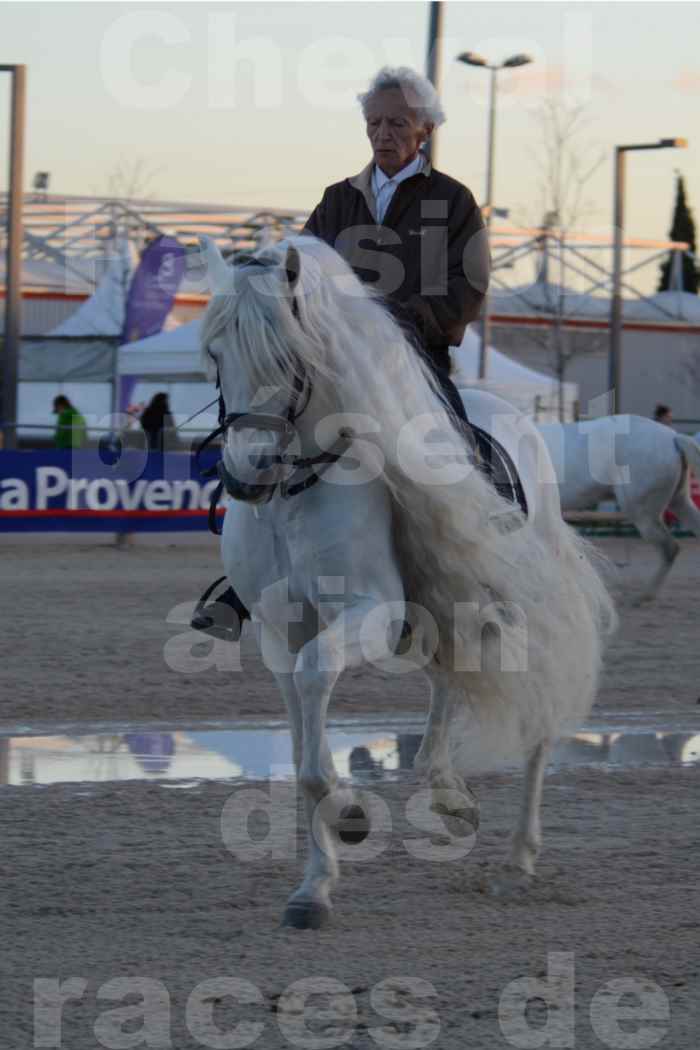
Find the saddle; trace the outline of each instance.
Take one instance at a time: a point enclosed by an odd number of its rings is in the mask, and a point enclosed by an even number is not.
[[[525,516],[529,512],[524,490],[516,468],[509,454],[499,442],[485,431],[472,423],[469,424],[475,442],[479,468],[503,499],[518,506]]]

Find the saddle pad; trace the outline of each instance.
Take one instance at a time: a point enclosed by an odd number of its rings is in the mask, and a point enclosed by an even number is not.
[[[509,454],[497,440],[480,428],[470,423],[478,452],[479,466],[482,471],[502,497],[511,503],[518,504],[523,513],[527,516],[528,506],[524,490],[517,471]]]

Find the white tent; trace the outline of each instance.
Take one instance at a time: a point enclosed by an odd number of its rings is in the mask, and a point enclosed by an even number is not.
[[[610,303],[607,296],[597,296],[553,283],[548,284],[542,281],[535,281],[530,284],[507,288],[495,288],[489,295],[490,309],[492,314],[523,315],[553,315],[560,309],[565,316],[592,318],[608,317],[610,310]]]
[[[118,369],[121,375],[135,375],[147,379],[203,381],[199,345],[202,321],[198,319],[169,332],[162,332],[154,336],[120,347]],[[556,410],[558,402],[558,385],[555,378],[540,373],[520,364],[494,348],[489,348],[488,378],[484,385],[488,389],[514,403],[522,411],[533,415],[537,398],[539,418],[549,418]],[[479,337],[475,332],[468,328],[461,346],[452,350],[456,381],[460,384],[471,386],[478,382]],[[577,395],[576,384],[566,383],[564,389],[567,418],[571,415]]]
[[[194,373],[202,375],[199,346],[202,322],[198,319],[171,331],[161,333],[120,347],[119,358],[119,374],[168,377]],[[489,378],[499,382],[528,383],[551,385],[554,379],[520,364],[494,348],[489,347]],[[478,377],[479,336],[468,328],[461,346],[452,350],[455,366],[464,380],[471,382]]]
[[[458,386],[479,386],[509,401],[525,414],[536,416],[540,422],[559,419],[559,385],[557,379],[524,366],[489,345],[487,359],[487,374],[485,380],[478,380],[480,347],[480,341],[478,333],[468,327],[460,347],[451,350],[454,369],[453,378]],[[565,419],[572,419],[574,414],[574,405],[578,398],[578,386],[573,383],[564,383],[563,391]]]
[[[625,301],[624,308],[624,314],[625,318],[664,323],[683,323],[696,324],[700,323],[700,295],[681,290],[667,290],[655,294],[647,300]]]
[[[130,283],[134,260],[129,244],[125,240],[108,260],[106,269],[91,297],[82,303],[75,312],[51,330],[47,337],[39,341],[24,339],[20,350],[18,397],[18,420],[23,426],[19,432],[22,437],[38,426],[52,429],[51,402],[58,393],[66,394],[90,420],[102,420],[110,411],[118,340],[124,324],[126,291]]]
[[[135,264],[133,251],[128,242],[122,241],[118,247],[117,253],[109,258],[106,270],[92,296],[87,300],[69,317],[50,331],[50,336],[68,336],[81,337],[93,335],[119,337],[124,327],[126,298]]]
[[[535,281],[530,284],[506,289],[497,287],[489,296],[491,313],[514,316],[531,315],[554,315],[561,305],[563,315],[567,317],[609,320],[611,310],[611,302],[609,290],[602,290],[596,295],[580,292],[574,289],[540,281]],[[700,296],[680,289],[659,292],[646,297],[623,298],[622,305],[624,319],[632,321],[684,322],[697,324],[700,320]]]
[[[202,323],[200,318],[168,331],[162,331],[156,335],[121,346],[119,350],[118,371],[120,375],[167,378],[178,377],[203,378],[199,346]]]
[[[125,240],[120,245],[116,254],[110,257],[106,270],[92,296],[80,305],[76,311],[51,330],[44,340],[23,340],[19,365],[19,379],[26,382],[62,382],[67,380],[99,382],[110,381],[114,373],[115,345],[124,326],[126,293],[130,282],[133,266],[132,254],[128,244]]]

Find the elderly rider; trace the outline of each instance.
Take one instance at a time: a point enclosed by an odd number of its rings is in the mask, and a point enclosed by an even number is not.
[[[425,354],[456,414],[465,419],[462,401],[450,379],[449,347],[461,344],[467,324],[478,316],[488,284],[489,262],[487,239],[481,212],[469,188],[434,168],[421,148],[445,118],[436,90],[430,81],[409,68],[383,68],[376,74],[366,93],[359,95],[373,158],[359,174],[329,186],[303,229],[330,244],[352,266],[360,280],[382,290],[395,316]]]
[[[449,347],[461,344],[467,324],[478,316],[488,283],[489,256],[482,214],[469,188],[434,168],[421,148],[446,117],[432,83],[409,68],[383,68],[376,74],[367,91],[359,96],[373,158],[359,174],[329,186],[302,231],[329,243],[352,267],[360,280],[382,290],[390,309],[437,375],[445,398],[458,417],[467,422],[463,404],[450,376]],[[217,601],[197,610],[192,627],[236,639],[240,634],[239,621],[249,615],[231,587]]]

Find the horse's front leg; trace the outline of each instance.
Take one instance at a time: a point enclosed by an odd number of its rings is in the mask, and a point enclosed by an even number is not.
[[[333,689],[342,671],[367,661],[380,660],[387,655],[387,634],[392,630],[397,641],[401,626],[400,620],[394,618],[388,606],[376,600],[366,599],[349,606],[313,639],[303,646],[298,655],[293,680],[301,712],[302,737],[299,779],[312,838],[312,845],[306,874],[301,886],[290,898],[284,921],[298,928],[318,927],[326,921],[331,910],[330,889],[338,873],[333,829],[352,796],[336,791],[337,778],[325,733],[326,716]],[[351,815],[362,824],[367,818],[356,804]]]
[[[301,786],[308,839],[308,857],[302,883],[290,897],[284,915],[283,924],[299,929],[320,928],[329,920],[331,910],[330,891],[338,876],[338,866],[332,832],[318,805],[317,796],[305,786],[302,772],[305,753],[303,712],[294,675],[289,675],[280,683],[289,710],[295,709],[296,738],[294,748],[297,783]],[[320,768],[329,792],[333,792],[337,783],[337,776],[328,744],[324,732],[320,742]]]
[[[309,848],[304,880],[299,888],[290,897],[282,924],[303,928],[319,927],[326,919],[330,910],[329,891],[337,875],[337,864],[331,838],[325,825],[314,827],[315,801],[304,792],[304,806]],[[287,708],[296,776],[299,783],[303,754],[303,727],[302,710],[294,675],[298,655],[289,649],[288,642],[270,628],[262,627],[260,634],[260,647],[267,664],[273,671],[279,689]],[[337,780],[330,751],[324,738],[322,745],[321,761],[329,782],[333,788]]]

